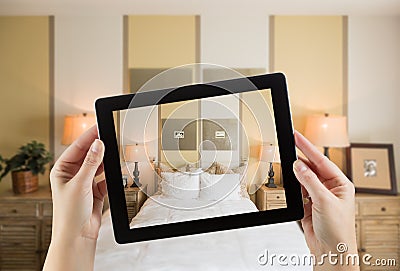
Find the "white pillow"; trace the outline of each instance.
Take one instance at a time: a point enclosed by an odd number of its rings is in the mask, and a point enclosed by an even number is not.
[[[170,197],[180,199],[197,199],[199,196],[199,174],[190,174],[177,172],[171,173],[173,172],[163,172],[161,173],[163,180],[161,183],[161,189],[162,195],[166,197]]]
[[[200,175],[200,191],[199,198],[202,200],[219,200],[223,199],[230,200],[239,200],[242,198],[240,194],[240,174],[210,174],[205,172]]]

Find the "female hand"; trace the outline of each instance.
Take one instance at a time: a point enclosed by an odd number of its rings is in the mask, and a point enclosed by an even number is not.
[[[293,166],[295,174],[302,186],[303,192],[303,196],[310,196],[309,202],[304,205],[305,214],[303,219],[301,220],[306,240],[312,254],[316,256],[318,261],[323,254],[334,253],[339,254],[338,248],[338,244],[343,243],[348,247],[346,253],[357,254],[357,250],[355,228],[355,211],[354,186],[337,166],[326,157],[302,135],[296,131],[295,136],[296,145],[303,153],[307,159],[298,159]],[[347,265],[341,266],[340,265],[334,266],[331,265],[329,270],[358,270],[358,266]],[[325,271],[329,262],[325,258],[325,265],[320,267]]]
[[[104,145],[98,138],[96,127],[91,128],[79,138],[64,152],[55,164],[50,174],[50,178],[52,190],[53,206],[53,218],[52,239],[45,263],[44,270],[92,270],[93,266],[96,243],[101,222],[103,200],[106,193],[106,187],[105,180],[96,183],[94,180],[95,176],[102,172],[102,161],[104,153]]]

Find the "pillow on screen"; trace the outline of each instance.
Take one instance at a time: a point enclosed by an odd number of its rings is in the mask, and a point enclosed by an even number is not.
[[[240,174],[241,177],[240,186],[241,187],[240,192],[242,197],[250,199],[247,188],[247,181],[245,177],[246,176],[247,164],[234,168],[232,168],[233,173]]]
[[[199,196],[199,174],[189,174],[177,172],[171,173],[173,172],[162,172],[161,174],[163,179],[161,183],[161,194],[166,197],[170,197],[178,199],[197,199]]]
[[[210,167],[205,170],[207,172],[210,174],[233,174],[234,172],[224,165],[218,162],[213,162]]]
[[[158,165],[159,170],[162,172],[174,172],[177,171],[168,164],[162,162],[161,161]]]
[[[210,174],[205,172],[200,175],[200,190],[199,199],[204,200],[219,200],[223,199],[228,200],[239,200],[242,198],[240,194],[240,174]]]

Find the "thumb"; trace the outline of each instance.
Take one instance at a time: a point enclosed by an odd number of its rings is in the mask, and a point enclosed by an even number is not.
[[[80,180],[88,181],[92,182],[98,169],[102,162],[104,154],[104,146],[101,140],[97,139],[92,143],[92,144],[83,162],[81,167],[76,175],[77,179]]]
[[[320,202],[331,194],[327,188],[323,185],[317,175],[302,161],[299,159],[294,162],[293,166],[294,172],[298,180],[304,187],[307,191],[313,202]]]

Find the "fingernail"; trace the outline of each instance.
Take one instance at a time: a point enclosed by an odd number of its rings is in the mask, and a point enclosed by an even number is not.
[[[302,161],[300,160],[296,160],[294,164],[294,169],[298,172],[305,172],[308,168],[306,164]]]
[[[102,144],[100,140],[98,139],[97,139],[92,143],[91,150],[94,153],[99,153],[102,147]]]

